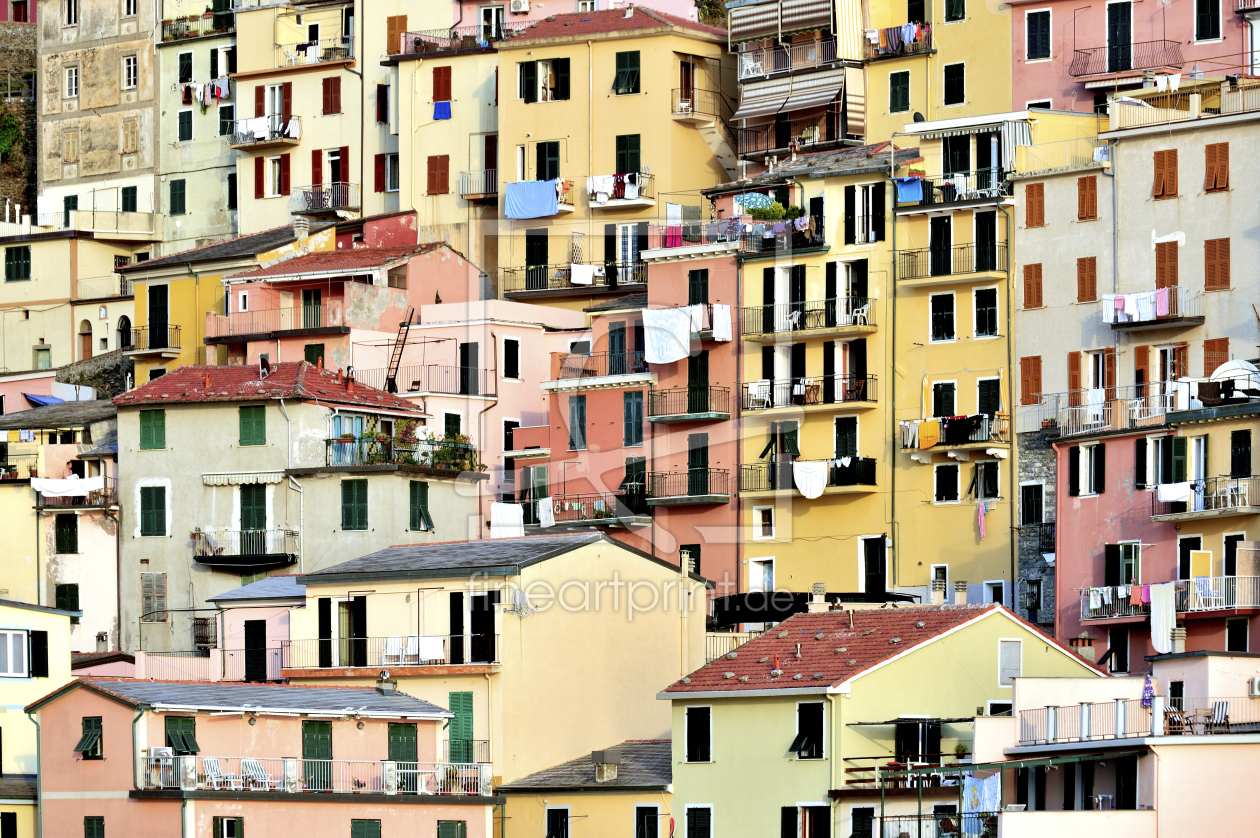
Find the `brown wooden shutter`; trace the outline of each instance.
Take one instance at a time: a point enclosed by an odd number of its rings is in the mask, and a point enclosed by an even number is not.
[[[1203,345],[1204,357],[1204,377],[1208,379],[1219,366],[1229,360],[1229,337],[1205,340]]]
[[[451,90],[451,66],[433,68],[433,101],[450,101],[452,97]]]
[[[1174,375],[1177,379],[1188,375],[1188,342],[1178,342],[1173,345]]]
[[[1081,402],[1081,352],[1068,352],[1068,374],[1069,406],[1079,406]]]
[[[1093,179],[1089,177],[1082,177],[1078,179],[1078,220],[1087,220],[1093,218],[1093,211],[1091,207],[1090,186]]]
[[[265,85],[259,85],[254,87],[255,101],[255,116],[258,117],[266,116],[266,89]]]
[[[1217,144],[1206,144],[1204,148],[1205,158],[1205,173],[1204,190],[1210,192],[1215,188],[1216,182],[1217,152]]]
[[[1104,376],[1105,400],[1108,401],[1115,399],[1116,394],[1115,390],[1116,386],[1116,350],[1113,348],[1108,348],[1103,350],[1104,362]]]
[[[386,187],[385,154],[376,154],[374,160],[374,192],[384,192]]]
[[[334,108],[333,113],[341,113],[341,78],[336,76],[333,80],[332,90],[333,96],[333,102]]]
[[[280,183],[278,191],[281,196],[287,196],[290,191],[290,154],[286,153],[280,156]]]
[[[263,157],[254,157],[254,175],[255,199],[261,199],[265,197],[265,161]]]
[[[1097,190],[1098,180],[1096,176],[1091,176],[1086,179],[1088,207],[1087,219],[1098,219]]]
[[[1027,227],[1038,227],[1044,225],[1044,183],[1029,183],[1025,189],[1026,203],[1026,212],[1025,223]]]
[[[407,29],[407,15],[399,15],[387,17],[387,53],[392,55],[403,53],[403,48],[401,40],[401,36]]]
[[[437,158],[433,156],[426,157],[427,168],[426,179],[426,194],[435,194],[436,182],[436,172]]]
[[[1042,265],[1038,263],[1024,266],[1024,307],[1028,309],[1039,308],[1043,305]]]
[[[338,77],[322,78],[323,92],[323,114],[327,115],[332,114],[339,114],[341,111],[341,96],[340,83],[341,79]]]
[[[1150,347],[1146,345],[1141,345],[1134,348],[1134,356],[1135,380],[1142,385],[1150,382],[1149,363]]]
[[[1034,396],[1039,396],[1043,390],[1042,377],[1042,360],[1041,356],[1033,356],[1032,361],[1032,373],[1031,377]]]
[[[339,159],[337,177],[337,182],[345,183],[349,182],[350,172],[350,155],[348,146],[343,146],[339,148]]]
[[[1165,152],[1157,150],[1154,154],[1154,177],[1152,193],[1153,197],[1160,198],[1165,195]]]
[[[1178,283],[1178,244],[1175,240],[1171,242],[1160,242],[1156,244],[1156,266],[1155,287],[1159,289],[1167,287],[1176,287]]]
[[[449,155],[443,155],[438,157],[439,163],[439,185],[441,194],[445,194],[449,193]]]
[[[312,163],[311,167],[312,169],[311,182],[314,187],[321,187],[323,182],[323,154],[322,150],[312,150],[311,155]]]
[[[1229,144],[1226,142],[1216,144],[1217,151],[1216,168],[1216,180],[1215,187],[1219,190],[1224,190],[1229,188]]]
[[[321,112],[326,115],[332,113],[330,96],[331,84],[332,78],[324,78],[322,81],[322,105]]]
[[[1082,257],[1077,259],[1078,302],[1091,302],[1097,300],[1096,289],[1096,257]]]
[[[292,116],[292,82],[284,82],[282,85],[282,120],[288,122]]]
[[[1178,195],[1178,153],[1176,149],[1165,150],[1165,197],[1174,197]]]
[[[1204,246],[1205,254],[1205,290],[1220,290],[1230,288],[1230,238],[1218,239],[1205,240]]]
[[[1038,403],[1041,389],[1041,360],[1040,355],[1020,358],[1021,392],[1021,405],[1034,405]]]

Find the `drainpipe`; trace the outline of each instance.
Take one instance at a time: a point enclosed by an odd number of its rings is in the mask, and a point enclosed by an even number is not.
[[[1007,304],[1008,309],[1006,346],[1008,355],[1006,388],[1008,393],[1008,436],[1011,440],[1008,474],[1011,500],[1009,522],[1010,536],[1010,558],[1011,574],[1010,579],[1011,601],[1009,605],[1013,613],[1017,613],[1017,593],[1018,533],[1016,512],[1017,498],[1017,446],[1014,441],[1015,393],[1013,374],[1014,352],[1013,339],[1013,285],[1011,263],[1011,233],[1013,218],[999,202],[998,208],[1005,217],[1007,260],[1006,274]]]
[[[43,803],[42,784],[42,779],[44,775],[42,768],[41,731],[40,723],[32,712],[28,711],[25,713],[36,728],[37,787],[37,801],[40,805],[36,806],[35,816],[36,820],[36,838],[43,838],[42,825],[42,807]]]
[[[896,376],[898,271],[896,225],[895,137],[903,132],[892,131],[889,138],[890,157],[889,178],[893,198],[891,250],[892,262],[890,298],[890,345],[888,369],[889,416],[890,478],[890,529],[893,534],[893,572],[894,583],[901,581],[897,570],[899,551],[899,529],[897,515],[897,477],[898,469],[896,465],[898,433],[897,424],[897,396],[898,390]]]
[[[121,621],[122,609],[121,605],[122,573],[121,548],[121,510],[118,517],[113,516],[107,509],[104,516],[115,523],[116,531],[115,535],[116,555],[116,613],[114,621],[114,632],[115,638],[114,649],[122,651],[122,636]],[[115,478],[117,486],[117,476]]]
[[[831,716],[830,737],[833,745],[829,748],[825,746],[825,751],[828,755],[830,783],[830,789],[839,789],[837,773],[838,756],[836,752],[840,738],[837,733],[838,727],[838,706],[836,702],[836,695],[832,693],[827,693],[826,698],[831,710]]]
[[[132,725],[132,735],[133,783],[133,788],[139,791],[140,785],[138,775],[136,768],[136,757],[138,753],[138,739],[136,730],[138,722],[145,712],[143,707],[138,707]]]
[[[299,573],[304,571],[304,493],[300,482],[290,475],[286,475],[290,485],[299,495]],[[291,425],[291,421],[284,403],[283,399],[279,399],[279,406],[286,421],[286,469],[292,469]],[[286,505],[286,521],[287,519],[287,503]]]
[[[498,386],[499,382],[497,366],[497,337],[492,329],[490,333],[492,341],[491,351],[492,363],[492,370],[494,374],[495,395],[493,401],[479,412],[477,424],[482,441],[482,446],[486,444],[485,428],[483,423],[485,414],[498,405]],[[482,481],[477,480],[477,513],[480,517],[481,507]],[[478,525],[477,530],[479,539],[484,539],[484,528]]]

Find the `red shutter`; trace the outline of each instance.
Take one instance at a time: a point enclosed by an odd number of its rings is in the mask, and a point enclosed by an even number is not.
[[[292,116],[292,82],[284,82],[282,85],[282,120],[288,122]]]
[[[1115,390],[1116,384],[1116,350],[1113,348],[1108,348],[1103,350],[1104,362],[1104,378],[1105,400],[1108,401],[1115,399],[1116,394]]]
[[[1229,238],[1217,239],[1217,289],[1226,289],[1230,288],[1231,260],[1231,247]]]
[[[290,154],[286,153],[280,156],[280,183],[278,192],[282,196],[287,196],[290,192]]]
[[[1149,370],[1149,346],[1141,345],[1134,348],[1135,377],[1143,384],[1149,383],[1150,379]]]
[[[1216,174],[1216,188],[1223,190],[1229,188],[1229,143],[1216,143],[1217,149]]]
[[[385,154],[376,154],[374,160],[374,173],[375,177],[374,188],[374,192],[384,192],[386,187],[385,168]]]
[[[433,156],[429,156],[426,160],[427,167],[426,174],[426,194],[435,194],[436,188],[436,178],[437,158]]]
[[[265,197],[265,161],[263,157],[254,157],[254,175],[255,199],[261,199]]]
[[[311,166],[312,170],[311,181],[313,187],[321,187],[323,182],[323,154],[322,150],[312,150],[311,155],[312,162]]]
[[[1165,153],[1157,150],[1154,154],[1154,177],[1152,194],[1156,199],[1165,196]]]
[[[1024,265],[1024,309],[1040,308],[1043,304],[1042,295],[1043,291],[1042,274],[1042,264]]]
[[[1178,154],[1177,149],[1171,149],[1164,152],[1165,156],[1165,195],[1169,197],[1177,196],[1178,192]]]
[[[1070,352],[1068,355],[1068,374],[1069,406],[1079,406],[1081,402],[1081,352]]]
[[[334,77],[331,81],[331,95],[333,108],[331,113],[341,113],[341,77]]]
[[[254,87],[255,99],[255,116],[258,117],[266,116],[266,89],[265,85],[259,85]]]
[[[447,67],[437,67],[433,68],[433,91],[432,93],[434,101],[451,101],[451,69],[448,65]]]
[[[449,191],[449,155],[443,155],[438,157],[438,178],[439,194],[447,194]]]
[[[349,182],[350,170],[350,158],[348,146],[339,147],[339,163],[336,181],[344,183]]]

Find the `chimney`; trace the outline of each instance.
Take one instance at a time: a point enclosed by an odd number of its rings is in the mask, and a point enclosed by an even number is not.
[[[381,670],[380,677],[376,685],[376,691],[383,696],[393,696],[396,691],[396,682],[388,680],[390,674],[388,670]]]
[[[617,780],[621,753],[620,748],[613,748],[600,751],[592,751],[592,761],[594,765],[596,783],[602,783]]]
[[[293,225],[295,239],[300,240],[308,237],[310,232],[309,227],[309,220],[306,216],[294,216]]]
[[[1071,649],[1085,660],[1091,663],[1096,663],[1096,652],[1093,645],[1094,640],[1083,632],[1080,636],[1069,639]]]
[[[98,632],[96,636],[96,649],[97,653],[104,653],[109,651],[108,646],[109,644],[107,632]]]
[[[943,605],[945,600],[946,584],[945,580],[933,580],[931,584],[931,603],[934,605]]]
[[[1175,626],[1172,631],[1172,654],[1185,654],[1186,630],[1184,626]]]
[[[826,588],[825,582],[815,582],[812,587],[812,593],[807,606],[808,613],[821,613],[830,610],[825,598]]]
[[[954,583],[954,605],[967,605],[968,585],[966,581],[958,581]]]

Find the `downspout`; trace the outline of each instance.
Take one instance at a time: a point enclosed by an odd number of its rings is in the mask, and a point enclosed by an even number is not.
[[[132,741],[133,745],[132,749],[133,769],[133,788],[140,791],[139,774],[136,765],[136,760],[138,752],[138,738],[136,729],[138,722],[145,712],[143,707],[137,707],[136,714],[133,719],[132,730]]]
[[[743,519],[743,507],[742,500],[738,498],[738,480],[742,473],[743,455],[742,370],[746,357],[743,350],[742,331],[742,292],[744,277],[743,262],[736,256],[736,306],[732,313],[733,323],[733,332],[737,327],[741,332],[741,338],[735,350],[736,376],[736,384],[733,407],[736,411],[736,467],[735,471],[736,505],[736,525],[735,540],[737,553],[735,571],[735,594],[742,592],[742,568],[744,560],[744,538],[740,537]],[[709,613],[706,602],[706,618]]]
[[[42,779],[44,775],[42,768],[41,733],[40,723],[32,712],[26,710],[26,714],[36,728],[37,794],[36,800],[38,804],[35,808],[36,829],[35,834],[37,838],[42,838],[42,807],[43,803],[42,786]]]
[[[115,523],[116,530],[115,534],[116,556],[116,612],[114,623],[115,642],[113,648],[118,651],[122,651],[122,631],[121,622],[122,608],[121,604],[122,574],[121,547],[121,509],[118,517],[114,517],[107,509],[104,516]]]
[[[36,574],[36,587],[37,605],[43,605],[42,598],[43,585],[42,584],[42,577],[40,569],[40,540],[42,532],[40,510],[36,508],[35,522],[36,532],[35,570]]]
[[[1013,219],[1000,202],[997,209],[1005,216],[1007,261],[1006,272],[1007,286],[1007,373],[1008,437],[1012,440],[1010,450],[1010,465],[1007,470],[1010,487],[1009,525],[1010,533],[1010,578],[1011,600],[1009,606],[1013,613],[1017,613],[1017,594],[1018,532],[1016,510],[1018,497],[1017,492],[1018,481],[1017,468],[1018,446],[1014,443],[1015,395],[1013,369],[1014,358],[1013,309],[1013,293],[1011,235]]]
[[[895,177],[896,159],[895,137],[901,132],[893,131],[889,136],[890,159],[889,177],[893,199],[893,211],[891,215],[891,264],[890,325],[891,350],[887,353],[890,358],[888,369],[889,416],[890,478],[890,506],[889,511],[890,527],[893,537],[893,572],[894,585],[901,580],[898,571],[899,547],[899,530],[897,514],[897,446],[899,438],[896,422],[897,412],[897,319],[898,271],[896,225],[896,182]],[[881,818],[883,813],[881,791]]]
[[[191,260],[186,263],[186,268],[192,276],[194,280],[194,303],[195,307],[194,311],[201,311],[199,298],[200,288],[199,289],[200,278],[194,269]],[[169,326],[169,300],[168,296],[168,328]],[[194,323],[192,328],[199,329],[198,325]],[[225,305],[226,303],[226,292],[225,294]],[[204,329],[204,324],[200,327]]]
[[[486,444],[485,428],[483,424],[485,414],[498,405],[498,388],[499,382],[497,366],[497,337],[492,329],[490,333],[492,341],[492,369],[494,376],[495,395],[493,401],[479,412],[477,422],[483,445]],[[482,481],[477,480],[477,514],[480,515],[481,509]],[[480,524],[477,528],[479,539],[484,539],[484,529]]]
[[[299,495],[299,573],[303,572],[304,556],[304,494],[301,484],[291,475],[286,474],[290,485]],[[279,406],[286,421],[286,469],[292,469],[291,425],[291,421],[284,403],[283,399],[279,399]],[[286,521],[287,519],[287,503],[286,505]]]
[[[831,719],[830,736],[832,743],[832,747],[825,750],[828,755],[830,782],[829,789],[839,789],[837,773],[838,754],[836,752],[839,746],[840,738],[838,734],[838,707],[835,694],[828,692],[826,697],[831,709]]]

